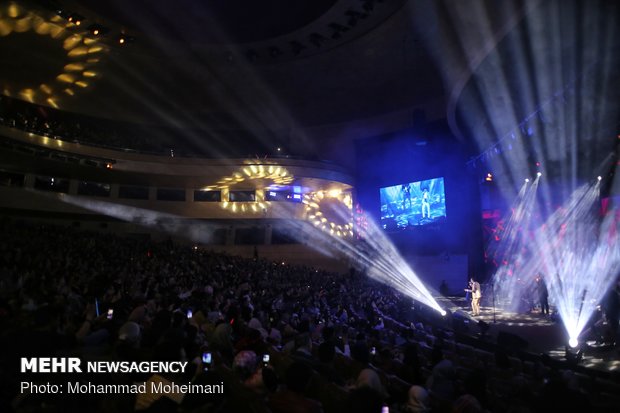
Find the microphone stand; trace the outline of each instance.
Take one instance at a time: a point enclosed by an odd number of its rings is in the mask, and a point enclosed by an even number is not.
[[[494,286],[494,282],[491,283],[492,291],[492,295],[493,313],[493,322],[495,325],[496,321],[496,314],[495,297]]]

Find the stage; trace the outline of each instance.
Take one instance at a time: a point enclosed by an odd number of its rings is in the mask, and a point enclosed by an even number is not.
[[[491,306],[481,306],[481,314],[473,317],[469,300],[466,301],[464,297],[446,297],[440,296],[435,298],[442,308],[448,309],[459,319],[463,319],[469,333],[479,337],[482,332],[481,328],[487,328],[485,341],[495,342],[498,338],[502,340],[518,337],[528,343],[522,350],[534,354],[547,354],[554,359],[565,361],[567,337],[566,332],[559,317],[555,312],[555,307],[551,307],[551,315],[544,315],[537,309],[529,312],[519,313],[508,312]],[[618,349],[607,346],[599,345],[592,341],[582,343],[583,355],[580,366],[607,371],[620,371],[620,354]]]

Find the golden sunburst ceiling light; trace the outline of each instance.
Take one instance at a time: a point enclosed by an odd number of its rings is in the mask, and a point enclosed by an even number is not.
[[[353,236],[352,203],[352,198],[349,192],[338,190],[330,190],[328,191],[319,191],[305,194],[302,201],[305,205],[307,218],[315,226],[333,235],[340,237],[346,237]],[[347,219],[347,223],[343,224],[339,224],[330,220],[329,218],[325,216],[325,212],[321,208],[321,202],[325,199],[330,198],[339,201],[346,209]]]
[[[265,189],[271,185],[287,185],[293,182],[294,178],[285,167],[274,164],[255,164],[253,163],[241,168],[229,176],[226,176],[219,180],[216,184],[207,186],[205,190],[221,190],[223,199],[228,199],[229,190],[232,185],[237,185],[245,181],[251,181],[260,180],[261,184],[256,186],[255,195],[255,201],[249,202],[230,202],[225,200],[221,202],[222,208],[229,210],[233,212],[254,213],[264,212],[270,206],[270,201],[265,201]]]
[[[62,96],[73,96],[80,90],[88,87],[99,75],[95,67],[100,60],[101,55],[107,52],[107,47],[103,44],[87,30],[78,28],[77,22],[70,22],[57,15],[47,18],[35,11],[28,10],[15,2],[11,2],[4,10],[0,9],[0,37],[9,36],[13,33],[20,33],[33,32],[41,36],[49,36],[61,44],[66,53],[66,63],[62,72],[45,82],[16,90],[12,90],[11,85],[4,85],[3,93],[8,96],[20,98],[32,103],[43,104],[58,108]]]

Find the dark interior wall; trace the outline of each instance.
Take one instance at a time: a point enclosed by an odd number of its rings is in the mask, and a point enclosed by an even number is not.
[[[356,173],[357,201],[368,216],[372,217],[376,222],[380,223],[380,201],[379,188],[440,177],[444,177],[446,200],[446,212],[447,218],[444,223],[434,223],[427,226],[416,226],[388,232],[390,238],[400,250],[409,255],[428,255],[444,253],[467,254],[469,259],[469,270],[479,274],[483,256],[480,199],[479,188],[476,175],[466,169],[466,162],[469,157],[467,146],[459,143],[445,134],[430,137],[433,133],[408,130],[397,133],[356,140]]]

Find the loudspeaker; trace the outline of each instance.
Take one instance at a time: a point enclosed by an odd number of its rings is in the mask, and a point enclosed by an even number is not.
[[[514,334],[502,331],[497,334],[497,344],[502,347],[512,350],[525,350],[529,345],[528,341]]]
[[[452,327],[455,332],[468,333],[469,331],[470,318],[468,314],[463,311],[459,309],[452,313]]]

